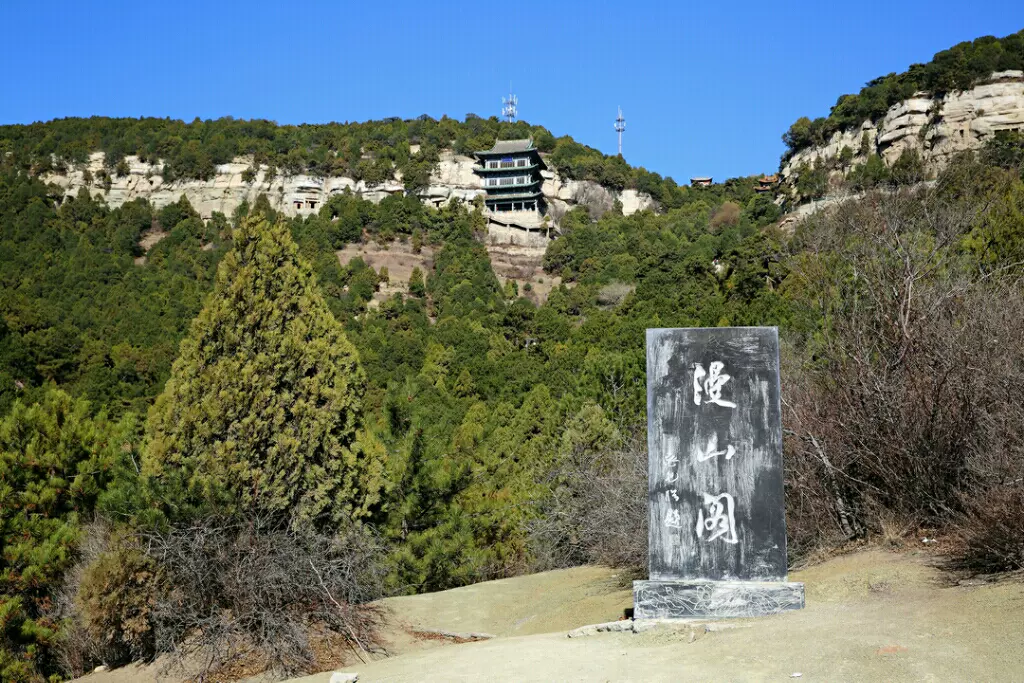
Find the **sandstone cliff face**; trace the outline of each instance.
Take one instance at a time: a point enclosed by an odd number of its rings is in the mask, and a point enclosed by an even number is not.
[[[851,165],[864,162],[870,154],[878,154],[890,166],[907,150],[916,150],[930,169],[939,171],[957,152],[979,148],[999,130],[1024,130],[1024,71],[1006,71],[992,74],[988,81],[966,91],[950,93],[938,99],[923,92],[892,107],[880,121],[866,121],[857,129],[836,132],[826,145],[802,150],[789,159],[780,171],[785,180],[794,180],[802,165],[812,166],[818,161],[831,162],[839,158],[844,148],[848,148],[854,155]]]
[[[373,186],[347,177],[317,177],[306,175],[285,176],[280,174],[268,181],[265,168],[261,168],[250,183],[242,175],[251,164],[243,158],[218,166],[216,174],[211,180],[185,180],[166,183],[160,175],[161,165],[141,162],[137,157],[126,157],[130,173],[121,177],[112,177],[109,190],[105,190],[97,175],[103,168],[103,153],[93,153],[85,167],[72,170],[62,175],[51,173],[42,175],[40,180],[58,185],[67,194],[76,194],[85,186],[93,196],[104,199],[112,208],[142,197],[158,208],[174,202],[184,195],[204,218],[209,218],[215,211],[230,216],[242,202],[252,203],[264,193],[273,208],[290,216],[315,214],[330,196],[348,190],[376,204],[388,195],[405,192],[399,175],[397,179]],[[444,151],[428,186],[419,195],[425,203],[439,205],[453,198],[469,201],[484,193],[479,177],[473,171],[474,159]],[[553,207],[567,207],[591,200],[595,195],[610,208],[615,198],[622,202],[624,213],[629,214],[655,206],[651,197],[632,190],[615,193],[589,181],[562,180],[554,173],[549,173],[542,189]],[[93,182],[85,183],[85,170],[90,172]]]

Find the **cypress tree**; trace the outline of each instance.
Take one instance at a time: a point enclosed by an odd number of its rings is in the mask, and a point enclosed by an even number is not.
[[[149,440],[144,471],[164,492],[165,499],[185,505],[177,513],[215,505],[222,511],[284,515],[300,522],[334,523],[366,515],[379,498],[383,467],[382,446],[362,428],[362,398],[366,380],[355,351],[318,289],[311,267],[301,257],[284,224],[270,224],[260,214],[245,220],[234,233],[234,247],[220,264],[214,289],[183,342],[166,388],[150,411],[147,427]]]

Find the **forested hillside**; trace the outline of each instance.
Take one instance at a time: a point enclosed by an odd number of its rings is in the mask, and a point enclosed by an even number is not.
[[[425,115],[413,120],[391,119],[363,123],[279,125],[272,121],[223,119],[186,122],[167,119],[69,118],[34,124],[0,126],[0,154],[13,166],[37,175],[49,171],[60,173],[77,164],[84,164],[91,152],[103,152],[106,177],[126,175],[129,171],[125,156],[133,155],[153,164],[162,163],[162,177],[168,182],[178,179],[211,179],[218,166],[239,157],[251,157],[253,178],[260,167],[266,167],[267,176],[306,174],[322,176],[344,176],[376,185],[392,178],[398,170],[407,189],[425,186],[443,148],[467,155],[491,147],[496,139],[519,139],[530,137],[562,178],[593,181],[617,190],[631,188],[644,192],[666,206],[678,206],[686,200],[686,188],[645,169],[630,167],[620,156],[607,156],[566,136],[556,138],[549,130],[520,121],[510,123],[468,114],[464,122],[446,117],[436,120]]]
[[[785,343],[787,500],[793,556],[879,533],[896,521],[958,534],[958,562],[992,571],[1019,567],[1021,547],[1024,321],[1024,182],[1019,144],[955,163],[932,188],[886,191],[804,223],[793,233],[778,230],[779,209],[746,179],[686,190],[534,128],[479,119],[288,127],[229,120],[193,123],[89,119],[0,128],[0,428],[0,679],[35,681],[194,646],[224,653],[242,641],[278,674],[316,667],[308,632],[360,647],[371,645],[376,614],[365,602],[381,594],[428,591],[555,566],[596,561],[643,565],[646,518],[622,513],[646,491],[644,336],[647,327],[778,325]],[[546,272],[563,280],[541,307],[498,283],[479,237],[487,222],[478,208],[455,202],[435,210],[408,196],[373,203],[337,195],[314,216],[284,219],[263,202],[204,222],[185,201],[156,210],[141,201],[110,209],[84,194],[62,201],[33,175],[49,163],[75,164],[91,149],[102,148],[115,163],[119,154],[156,155],[185,176],[233,154],[261,154],[284,169],[358,168],[369,145],[395,169],[405,162],[409,143],[484,148],[497,135],[530,133],[571,173],[602,179],[621,166],[625,183],[659,182],[663,214],[570,211],[545,256]],[[387,273],[336,259],[336,248],[369,239],[433,245],[433,268],[413,275],[408,295],[367,306]],[[169,233],[141,259],[140,235],[156,225]],[[999,352],[978,358],[978,339]]]
[[[987,36],[964,42],[935,54],[930,62],[923,64],[913,64],[906,72],[889,74],[870,81],[858,93],[841,95],[826,117],[811,119],[803,117],[796,121],[782,137],[787,149],[784,160],[802,149],[827,142],[830,136],[837,131],[856,128],[866,120],[874,121],[882,117],[892,105],[910,98],[920,90],[935,96],[958,90],[965,90],[994,73],[1010,70],[1024,70],[1024,30],[1001,38]]]

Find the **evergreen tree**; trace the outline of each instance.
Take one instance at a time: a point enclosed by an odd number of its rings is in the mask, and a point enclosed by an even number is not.
[[[151,410],[147,427],[150,442],[143,471],[187,510],[214,504],[239,512],[290,515],[298,522],[337,523],[366,515],[378,500],[383,466],[382,448],[362,427],[362,401],[365,379],[355,350],[325,303],[309,265],[301,259],[284,223],[270,224],[260,214],[245,221],[234,233],[234,249],[226,255],[219,268],[215,287],[184,341],[166,388]]]
[[[418,267],[414,267],[411,273],[409,281],[409,292],[411,296],[418,297],[423,297],[426,292],[425,283],[422,270]]]
[[[89,520],[99,496],[117,471],[119,459],[130,457],[134,423],[130,415],[116,426],[102,414],[91,418],[88,401],[76,400],[63,391],[51,387],[46,390],[40,403],[30,406],[18,401],[0,422],[0,681],[41,681],[58,670],[50,645],[59,639],[61,626],[53,608],[53,591],[76,558],[82,523]]]

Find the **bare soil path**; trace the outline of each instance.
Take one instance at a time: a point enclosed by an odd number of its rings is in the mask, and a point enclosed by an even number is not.
[[[617,620],[631,604],[631,594],[611,569],[583,567],[483,583],[438,593],[385,600],[392,616],[385,636],[390,656],[366,663],[352,658],[342,670],[359,673],[359,682],[394,681],[1024,681],[1024,584],[1019,577],[988,584],[950,585],[949,577],[934,567],[931,554],[910,552],[895,553],[874,549],[843,556],[792,574],[790,579],[806,583],[807,608],[799,611],[762,619],[724,620],[738,627],[706,632],[703,627],[679,631],[659,629],[643,633],[605,633],[569,639],[566,632],[583,625]],[[84,678],[91,683],[154,680],[153,667],[135,666]],[[435,631],[494,634],[495,638],[477,642],[423,635]],[[330,672],[294,680],[303,683],[329,683]]]
[[[869,550],[843,556],[790,576],[806,583],[807,609],[770,618],[735,620],[739,628],[705,633],[693,639],[689,632],[607,633],[572,639],[565,637],[569,627],[616,619],[631,602],[630,592],[616,589],[609,570],[586,568],[487,583],[446,592],[389,601],[397,614],[416,625],[460,631],[487,631],[500,637],[491,640],[431,648],[344,669],[359,672],[359,681],[782,681],[798,673],[803,681],[1024,681],[1024,584],[1018,581],[953,587],[926,555]],[[328,683],[329,673],[298,679],[304,683]]]

